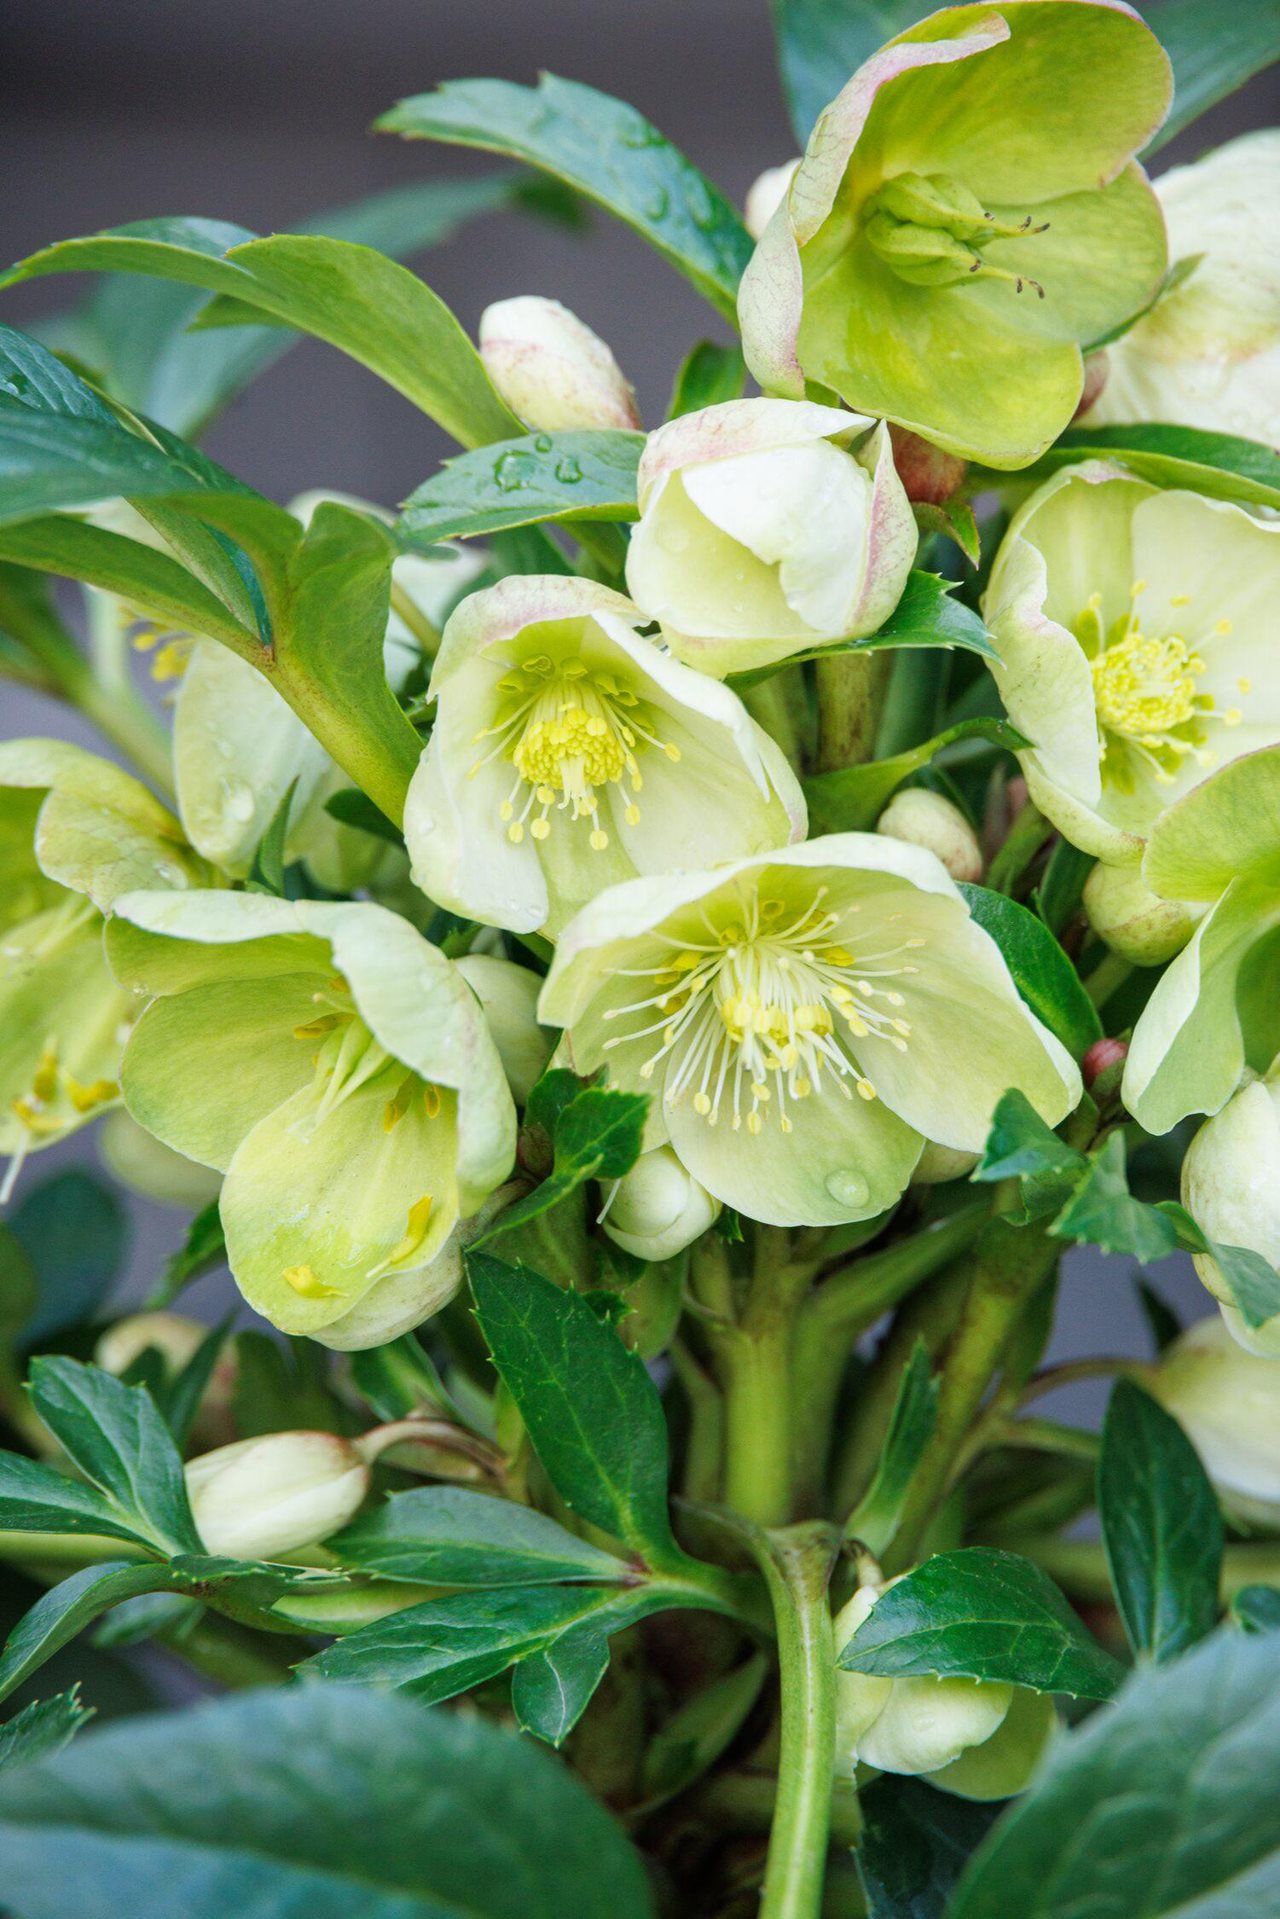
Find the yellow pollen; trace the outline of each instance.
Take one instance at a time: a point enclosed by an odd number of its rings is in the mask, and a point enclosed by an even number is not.
[[[327,1286],[320,1281],[308,1263],[282,1269],[281,1277],[288,1286],[302,1297],[315,1300],[340,1297],[339,1289]]]
[[[442,1096],[439,1087],[432,1083],[427,1083],[423,1089],[423,1103],[425,1112],[428,1119],[434,1119],[439,1116],[442,1108]]]
[[[69,1074],[64,1074],[64,1084],[72,1104],[79,1113],[89,1113],[100,1105],[110,1102],[118,1096],[119,1088],[113,1080],[100,1079],[85,1085],[78,1082]]]
[[[394,1265],[402,1262],[419,1251],[427,1235],[434,1198],[429,1194],[424,1196],[409,1209],[407,1219],[407,1231],[388,1256],[387,1265]]]

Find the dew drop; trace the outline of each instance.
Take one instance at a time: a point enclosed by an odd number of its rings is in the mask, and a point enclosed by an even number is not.
[[[691,537],[687,528],[675,523],[664,523],[660,520],[657,532],[657,543],[664,550],[672,554],[680,554],[688,548]]]
[[[668,194],[664,189],[658,188],[645,203],[644,210],[645,216],[651,221],[656,223],[665,219],[668,213],[670,203]]]
[[[833,1200],[842,1205],[861,1206],[869,1198],[869,1187],[864,1177],[852,1169],[839,1169],[827,1175],[824,1183],[826,1191]]]
[[[224,817],[234,822],[245,823],[252,819],[255,809],[255,798],[251,786],[243,779],[233,778],[220,782],[220,793]]]
[[[501,456],[494,466],[493,475],[496,484],[501,491],[509,492],[522,489],[526,483],[520,454],[509,451]]]
[[[567,485],[575,484],[582,479],[582,470],[579,462],[576,457],[569,455],[561,459],[556,465],[555,474],[558,481]]]
[[[543,433],[537,435],[534,440],[534,447],[537,452],[545,454],[551,450],[553,442],[549,435]]]

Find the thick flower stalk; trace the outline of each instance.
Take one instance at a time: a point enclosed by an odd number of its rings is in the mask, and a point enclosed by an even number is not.
[[[135,1118],[176,1150],[226,1172],[220,1203],[231,1269],[248,1302],[279,1328],[339,1346],[377,1344],[425,1318],[457,1290],[461,1269],[449,1236],[504,1181],[514,1157],[515,1111],[498,1052],[476,997],[458,967],[396,915],[373,905],[277,901],[261,895],[218,892],[187,900],[137,892],[117,901],[109,954],[121,981],[153,999],[132,1033],[121,1072],[125,1099]]]
[[[1029,498],[1015,517],[997,555],[983,606],[1001,658],[993,669],[1009,719],[1034,744],[1019,755],[1032,799],[1073,844],[1109,863],[1131,864],[1140,858],[1145,839],[1167,808],[1220,765],[1280,739],[1280,681],[1275,674],[1271,599],[1280,589],[1280,525],[1231,504],[1182,490],[1161,490],[1114,466],[1091,463],[1059,473]]]
[[[1014,1085],[1055,1125],[1078,1102],[1081,1078],[1071,1057],[1020,1001],[997,947],[976,924],[938,858],[922,849],[876,835],[845,834],[736,862],[706,873],[638,880],[609,890],[578,916],[562,935],[540,1003],[543,1020],[563,1026],[574,1070],[588,1074],[604,1064],[617,1085],[651,1093],[649,1144],[670,1143],[691,1176],[721,1201],[771,1225],[831,1224],[871,1217],[902,1193],[928,1139],[973,1152],[984,1144],[995,1103]]]
[[[407,799],[405,831],[417,883],[436,902],[486,923],[555,936],[576,910],[609,885],[640,874],[690,868],[783,844],[803,834],[806,818],[800,787],[780,749],[729,689],[690,669],[637,630],[644,617],[628,600],[587,580],[535,576],[511,579],[467,598],[448,624],[431,681],[437,711],[432,735]]]

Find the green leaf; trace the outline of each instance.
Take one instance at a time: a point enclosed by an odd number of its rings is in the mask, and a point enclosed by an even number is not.
[[[1105,1252],[1129,1254],[1145,1263],[1164,1257],[1180,1248],[1176,1224],[1161,1210],[1134,1199],[1129,1192],[1125,1164],[1125,1147],[1122,1132],[1112,1132],[1101,1149],[1090,1157],[1077,1189],[1050,1229],[1055,1236],[1098,1244]]]
[[[102,1535],[152,1544],[145,1530],[121,1516],[96,1487],[86,1485],[45,1464],[12,1453],[0,1452],[0,1530]]]
[[[246,884],[247,890],[263,892],[279,898],[285,896],[284,853],[291,809],[298,782],[296,776],[287,786],[255,851]]]
[[[645,442],[643,434],[609,430],[527,434],[450,459],[407,499],[396,529],[401,544],[410,550],[429,549],[442,540],[475,536],[545,521],[633,520],[637,518],[636,471]]]
[[[512,1704],[520,1728],[558,1750],[581,1716],[609,1665],[608,1641],[591,1623],[566,1633],[545,1651],[533,1653],[516,1667],[512,1683]]]
[[[529,1586],[567,1581],[626,1582],[635,1576],[627,1566],[532,1508],[457,1487],[437,1486],[400,1492],[366,1513],[327,1542],[327,1548],[345,1565],[398,1580],[440,1586],[471,1587]]]
[[[753,1653],[741,1664],[686,1700],[649,1740],[642,1762],[642,1786],[646,1802],[650,1804],[672,1797],[703,1775],[727,1750],[756,1704],[769,1671],[769,1664],[761,1653]]]
[[[630,1169],[640,1153],[648,1098],[596,1085],[585,1086],[572,1075],[558,1069],[534,1087],[527,1109],[527,1118],[550,1133],[555,1157],[551,1172],[533,1191],[504,1211],[472,1244],[480,1248],[551,1209],[591,1179],[618,1180]],[[539,1088],[555,1082],[554,1103],[539,1098]]]
[[[1110,1699],[1124,1675],[1121,1666],[1093,1640],[1052,1580],[1028,1559],[992,1548],[970,1547],[933,1556],[888,1589],[839,1655],[840,1667],[886,1677],[961,1677],[1020,1685],[1039,1692],[1065,1693],[1092,1699]]]
[[[115,416],[86,383],[35,339],[0,322],[0,396],[45,414],[89,420],[108,425],[115,425]]]
[[[38,1301],[35,1312],[22,1329],[22,1343],[29,1348],[93,1316],[121,1275],[128,1242],[127,1220],[121,1203],[112,1190],[79,1169],[70,1169],[32,1187],[9,1218],[9,1227],[30,1262],[38,1283]]]
[[[134,1719],[89,1735],[55,1760],[17,1769],[0,1781],[0,1843],[5,1859],[5,1898],[27,1919],[117,1919],[134,1912],[152,1919],[221,1919],[234,1911],[270,1919],[289,1912],[319,1919],[585,1919],[652,1919],[644,1867],[617,1827],[562,1765],[527,1743],[476,1720],[430,1713],[396,1698],[318,1686],[251,1693],[184,1712]]]
[[[872,1484],[849,1518],[845,1530],[847,1538],[859,1541],[877,1558],[882,1557],[895,1536],[913,1476],[936,1423],[938,1387],[931,1374],[929,1355],[922,1339],[917,1339],[901,1376],[888,1429]]]
[[[485,1253],[471,1252],[466,1259],[477,1315],[497,1368],[522,1417],[544,1470],[570,1508],[652,1562],[670,1561],[677,1555],[667,1512],[668,1441],[662,1403],[642,1361],[623,1345],[616,1331],[599,1319],[585,1298],[561,1290],[529,1268],[511,1266]]]
[[[1280,454],[1264,444],[1231,435],[1165,423],[1074,428],[1067,431],[1030,471],[1036,476],[1091,458],[1120,461],[1140,477],[1160,486],[1182,488],[1248,504],[1280,505]]]
[[[1095,864],[1093,857],[1072,846],[1069,841],[1059,838],[1055,844],[1046,864],[1042,878],[1033,895],[1033,903],[1042,920],[1054,935],[1058,936],[1080,908],[1085,880]]]
[[[781,79],[798,145],[803,150],[820,112],[839,93],[853,73],[888,40],[915,23],[920,16],[919,0],[771,0]]]
[[[495,393],[477,352],[450,311],[420,279],[394,261],[368,247],[314,235],[278,235],[260,240],[219,222],[160,219],[60,242],[29,256],[0,277],[0,287],[54,273],[87,270],[125,271],[188,284],[223,297],[200,310],[201,325],[242,324],[267,317],[332,344],[380,376],[467,446],[509,436],[519,425]],[[127,490],[105,486],[98,497]]]
[[[167,1552],[204,1551],[190,1512],[180,1456],[154,1403],[146,1390],[127,1386],[103,1371],[62,1356],[34,1360],[29,1381],[33,1406],[75,1464],[102,1490],[122,1518],[133,1525],[136,1533]]]
[[[1227,97],[1254,75],[1280,59],[1280,26],[1273,0],[1235,0],[1230,16],[1230,32],[1224,33],[1197,0],[1148,0],[1142,11],[1169,54],[1174,70],[1174,98],[1169,117],[1145,150],[1148,157],[1217,102]]]
[[[1226,1245],[1209,1239],[1186,1210],[1175,1202],[1161,1201],[1156,1209],[1174,1223],[1179,1249],[1212,1258],[1228,1286],[1235,1304],[1248,1324],[1256,1328],[1280,1311],[1280,1274],[1265,1257],[1251,1249]]]
[[[161,1409],[179,1452],[185,1450],[202,1400],[231,1329],[234,1313],[207,1332],[191,1357],[168,1386]]]
[[[951,595],[954,584],[935,575],[916,569],[911,572],[898,606],[878,631],[867,637],[797,651],[775,665],[730,675],[729,682],[738,692],[764,681],[782,669],[812,659],[827,660],[853,653],[891,648],[961,648],[991,660],[999,657],[984,623],[975,611]],[[1026,744],[1019,734],[1015,736],[1019,744]]]
[[[1033,1182],[1053,1179],[1074,1183],[1089,1163],[1084,1156],[1059,1137],[1038,1114],[1024,1093],[1010,1088],[997,1103],[982,1160],[971,1176],[975,1181],[989,1183],[1015,1177]]]
[[[342,824],[370,834],[399,847],[403,847],[403,837],[382,812],[358,787],[348,787],[331,794],[324,803],[324,810],[333,818]]]
[[[283,1343],[264,1333],[244,1329],[235,1336],[235,1369],[232,1410],[236,1432],[242,1439],[272,1432],[307,1428],[344,1433],[350,1430],[348,1418],[328,1388],[327,1354],[313,1342],[299,1338]]]
[[[501,153],[550,173],[631,226],[729,318],[734,319],[737,286],[754,246],[741,221],[722,194],[634,108],[584,85],[544,73],[535,89],[500,80],[460,80],[403,101],[375,123],[378,130]]]
[[[1280,1631],[1280,1590],[1266,1585],[1250,1585],[1237,1592],[1231,1603],[1231,1613],[1245,1631],[1252,1633],[1271,1633]]]
[[[350,1354],[351,1381],[356,1390],[384,1423],[424,1411],[439,1412],[465,1426],[468,1422],[449,1393],[436,1366],[412,1332],[379,1346]]]
[[[1223,1546],[1223,1527],[1218,1501],[1197,1454],[1178,1422],[1134,1382],[1122,1378],[1114,1388],[1106,1415],[1098,1473],[1098,1502],[1104,1543],[1121,1618],[1135,1655],[1148,1655],[1158,1663],[1177,1656],[1208,1634],[1217,1622]]]
[[[741,397],[745,382],[745,363],[740,346],[702,340],[692,348],[678,369],[667,411],[668,420]]]
[[[960,888],[976,924],[989,934],[1001,951],[1020,997],[1077,1060],[1104,1034],[1098,1013],[1081,983],[1076,970],[1047,926],[1030,910],[1006,896],[985,887],[962,883]]]
[[[944,1919],[950,1896],[967,1861],[990,1828],[999,1808],[962,1799],[917,1779],[882,1776],[866,1798],[866,1825],[855,1857],[868,1905],[868,1919]]]
[[[1234,1919],[1273,1913],[1280,1876],[1280,1804],[1274,1789],[1275,1758],[1280,1748],[1280,1660],[1271,1639],[1225,1631],[1168,1666],[1144,1669],[1132,1677],[1115,1703],[1054,1744],[1034,1786],[1004,1814],[963,1879],[949,1919],[1154,1919]]]
[[[0,1772],[36,1760],[54,1756],[68,1744],[79,1729],[93,1717],[93,1711],[80,1703],[77,1686],[70,1690],[31,1704],[12,1719],[0,1726]]]
[[[169,1307],[193,1280],[225,1263],[225,1245],[218,1200],[214,1199],[195,1215],[188,1228],[185,1242],[167,1261],[162,1275],[145,1302],[148,1309]]]
[[[0,1701],[8,1697],[45,1662],[108,1609],[139,1594],[157,1591],[169,1583],[168,1568],[154,1563],[142,1564],[114,1561],[83,1568],[41,1596],[9,1636],[0,1657]]]
[[[950,746],[960,741],[980,739],[1011,752],[1029,742],[1006,721],[982,717],[963,720],[918,746],[890,757],[811,776],[802,783],[809,809],[810,834],[870,829],[899,786]]]

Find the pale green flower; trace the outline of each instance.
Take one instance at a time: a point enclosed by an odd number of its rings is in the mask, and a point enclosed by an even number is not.
[[[154,1000],[137,1022],[123,1061],[122,1084],[128,1108],[144,1127],[181,1153],[226,1172],[220,1204],[232,1272],[248,1302],[280,1328],[339,1346],[376,1344],[428,1316],[460,1283],[453,1228],[477,1210],[511,1170],[515,1141],[515,1108],[480,1005],[458,968],[400,917],[372,904],[291,903],[259,894],[212,892],[186,899],[136,892],[117,901],[107,951],[121,980]]]
[[[1126,1107],[1150,1133],[1165,1133],[1190,1113],[1216,1113],[1236,1090],[1246,1069],[1265,1074],[1280,1046],[1280,745],[1233,761],[1168,809],[1153,829],[1141,869],[1144,882],[1158,897],[1208,906],[1187,945],[1166,968],[1136,1025],[1126,1063],[1122,1091]]]
[[[119,891],[141,885],[181,889],[208,884],[209,869],[187,846],[177,821],[139,782],[114,765],[76,746],[50,739],[21,739],[0,745],[0,1154],[11,1161],[0,1195],[7,1199],[25,1156],[64,1137],[118,1099],[117,1072],[131,1005],[106,967],[102,949],[103,914]]]
[[[193,1458],[185,1468],[186,1486],[197,1531],[209,1553],[245,1559],[274,1559],[320,1542],[349,1523],[370,1491],[370,1468],[355,1444],[330,1432],[282,1430],[234,1442]]]
[[[1276,666],[1273,607],[1280,590],[1280,521],[1263,521],[1236,505],[1180,490],[1161,490],[1109,464],[1090,463],[1059,473],[1033,494],[1016,514],[996,557],[983,608],[1001,658],[993,669],[1009,718],[1034,745],[1019,755],[1031,796],[1070,842],[1110,863],[1134,862],[1160,814],[1217,766],[1280,738],[1280,673]]]
[[[761,398],[727,402],[679,417],[650,435],[636,476],[640,517],[628,543],[627,589],[647,615],[660,622],[665,640],[677,657],[716,677],[778,664],[796,654],[875,632],[897,605],[915,557],[919,532],[896,468],[887,428],[857,414],[802,402]]]
[[[1198,1131],[1184,1158],[1181,1181],[1183,1203],[1206,1235],[1220,1244],[1246,1248],[1262,1256],[1280,1275],[1280,1053],[1264,1077],[1250,1079]],[[1216,1262],[1208,1255],[1196,1255],[1195,1266],[1202,1283],[1219,1300],[1224,1320],[1235,1338],[1249,1351],[1280,1358],[1280,1314],[1252,1328],[1234,1304],[1234,1297]]]
[[[1249,1526],[1280,1527],[1280,1367],[1275,1360],[1246,1352],[1219,1317],[1213,1315],[1192,1327],[1165,1350],[1148,1381],[1151,1391],[1178,1420],[1194,1444],[1210,1478],[1230,1512]]]
[[[834,1224],[880,1213],[902,1194],[927,1137],[964,1151],[982,1148],[997,1101],[1010,1086],[1020,1089],[1049,1123],[1056,1124],[1077,1104],[1082,1083],[1074,1061],[1020,1001],[998,947],[973,921],[957,888],[933,853],[885,837],[856,833],[826,837],[696,874],[640,879],[612,888],[578,915],[561,937],[540,1003],[542,1019],[565,1027],[568,1058],[581,1074],[606,1065],[615,1084],[652,1094],[648,1145],[669,1141],[689,1173],[715,1197],[752,1218],[781,1225]]]
[[[636,629],[644,617],[632,603],[592,581],[561,576],[511,577],[466,599],[449,621],[432,676],[436,723],[405,803],[405,833],[416,881],[432,900],[462,915],[519,932],[544,930],[553,938],[573,913],[607,886],[638,874],[685,869],[779,845],[804,833],[806,814],[799,785],[782,752],[729,689],[682,664]]]

